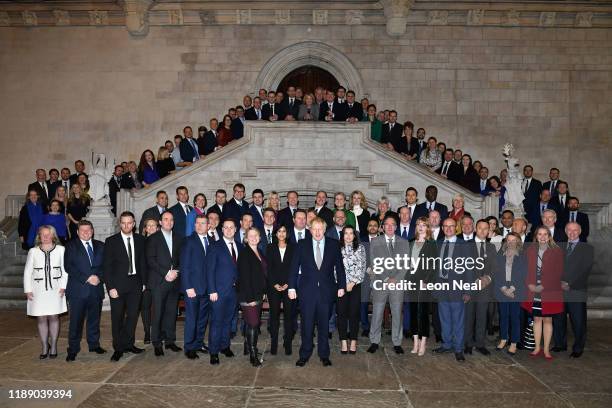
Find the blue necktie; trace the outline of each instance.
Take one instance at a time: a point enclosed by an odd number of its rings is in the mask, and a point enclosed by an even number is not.
[[[402,238],[407,239],[408,239],[407,227],[403,227]]]
[[[90,262],[90,265],[94,264],[93,263],[93,259],[94,255],[93,250],[89,242],[87,242],[86,245],[86,247]]]
[[[203,237],[203,241],[205,253],[206,256],[208,248],[209,245],[207,237]]]

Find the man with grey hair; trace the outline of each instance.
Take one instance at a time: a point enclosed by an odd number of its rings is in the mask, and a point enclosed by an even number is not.
[[[557,214],[555,210],[551,209],[546,209],[542,214],[541,218],[542,224],[550,230],[551,235],[556,243],[566,242],[567,238],[564,231],[560,228],[556,227],[557,218]]]

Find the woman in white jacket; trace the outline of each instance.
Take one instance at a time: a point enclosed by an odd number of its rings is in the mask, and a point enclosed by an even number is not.
[[[64,247],[60,245],[55,229],[51,226],[45,225],[39,228],[34,247],[29,250],[24,271],[24,291],[27,297],[27,315],[37,317],[39,335],[42,345],[41,359],[57,357],[57,342],[59,334],[59,315],[68,311],[64,294],[67,282],[67,275],[64,269]]]

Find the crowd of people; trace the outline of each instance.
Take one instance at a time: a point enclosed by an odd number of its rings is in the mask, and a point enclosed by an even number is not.
[[[258,98],[244,97],[244,105],[228,111],[219,130],[217,119],[210,120],[210,129],[200,127],[195,140],[190,126],[158,150],[157,160],[152,150],[143,151],[139,165],[129,161],[116,166],[108,187],[114,207],[119,189],[154,188],[155,181],[191,164],[242,136],[244,120],[279,120],[370,121],[372,139],[475,193],[499,195],[501,215],[475,220],[464,208],[464,196],[457,193],[448,207],[437,201],[437,186],[427,186],[424,201],[419,202],[417,188],[407,187],[404,201],[394,212],[387,197],[378,198],[376,212],[370,214],[364,192],[336,193],[329,208],[327,191],[317,191],[313,208],[301,208],[297,191],[286,193],[287,205],[281,209],[281,195],[256,188],[247,203],[244,184],[235,184],[231,198],[220,188],[210,206],[205,193],[194,194],[192,202],[187,187],[176,188],[176,204],[169,208],[167,191],[157,191],[155,204],[143,213],[137,226],[135,215],[127,211],[118,215],[120,231],[103,242],[94,239],[93,225],[85,219],[89,203],[87,174],[82,160],[76,161],[74,174],[68,169],[37,170],[19,217],[19,237],[28,254],[24,275],[24,290],[28,299],[28,315],[37,316],[42,348],[40,358],[56,358],[60,315],[69,310],[70,328],[66,361],[77,359],[85,320],[89,351],[104,354],[99,341],[100,310],[104,284],[110,296],[114,362],[127,352],[138,353],[145,351],[135,345],[135,331],[139,313],[143,321],[145,343],[152,343],[156,357],[183,350],[176,343],[176,315],[180,296],[185,300],[184,354],[191,360],[209,352],[211,364],[220,364],[219,355],[233,357],[229,340],[240,331],[244,337],[244,353],[255,367],[263,364],[258,345],[263,305],[270,307],[267,328],[271,337],[270,354],[278,353],[281,313],[283,317],[282,347],[289,356],[299,326],[301,335],[298,366],[306,365],[313,352],[316,326],[317,353],[324,366],[331,365],[329,339],[338,329],[341,354],[356,354],[359,332],[370,341],[368,352],[375,353],[380,345],[387,303],[391,312],[391,337],[394,351],[401,355],[403,339],[412,339],[412,353],[423,357],[432,326],[439,353],[453,352],[459,362],[474,350],[489,356],[485,336],[499,330],[498,350],[514,355],[519,348],[532,348],[531,356],[552,359],[551,352],[567,350],[566,325],[569,314],[575,338],[571,357],[580,357],[585,345],[587,279],[593,260],[593,249],[588,243],[589,221],[556,168],[550,169],[547,183],[534,178],[531,164],[523,167],[524,218],[504,208],[504,175],[489,177],[488,169],[458,149],[452,150],[431,136],[425,142],[425,130],[407,122],[398,124],[396,111],[379,111],[366,99],[356,104],[354,93],[341,87],[335,93],[318,88],[314,94],[301,95],[293,86],[286,93],[260,90]],[[451,259],[470,257],[484,260],[481,270],[421,266],[410,272],[397,266],[375,274],[376,259],[400,256]],[[477,288],[443,291],[419,284],[443,284],[457,281],[477,283]],[[416,290],[389,286],[404,281],[418,283]],[[520,337],[533,329],[535,345]]]

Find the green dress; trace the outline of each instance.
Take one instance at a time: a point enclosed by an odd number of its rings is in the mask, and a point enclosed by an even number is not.
[[[373,122],[369,122],[371,123],[371,139],[375,141],[380,143],[381,142],[382,132],[382,122],[377,119],[376,118]]]

